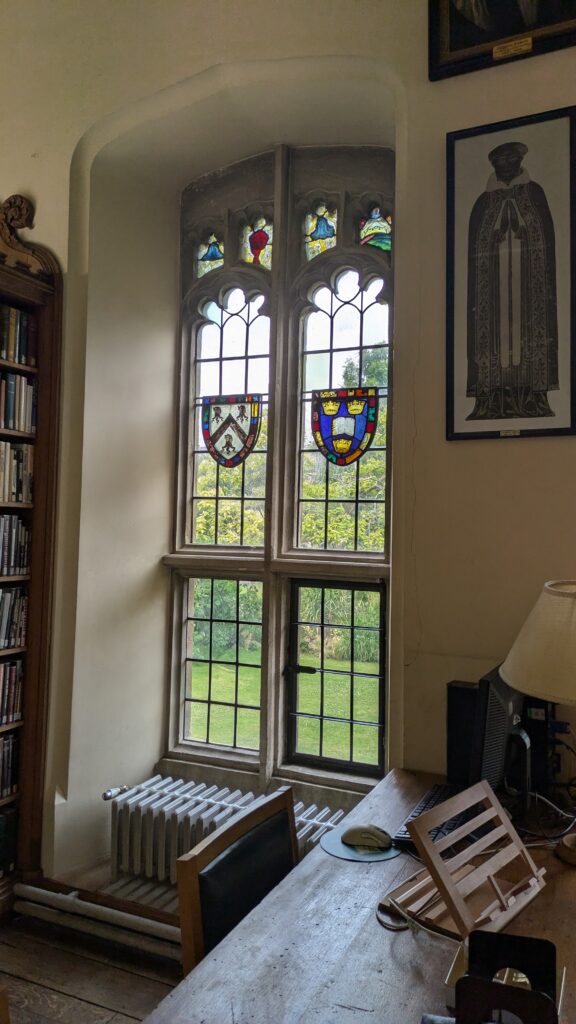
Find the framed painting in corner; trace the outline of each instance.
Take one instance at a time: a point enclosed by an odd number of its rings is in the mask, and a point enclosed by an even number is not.
[[[576,0],[429,0],[429,79],[435,80],[484,68],[576,44]]]
[[[568,108],[450,133],[447,137],[447,440],[576,434],[576,381],[573,343],[576,291],[571,286],[576,191],[574,178],[576,107]]]

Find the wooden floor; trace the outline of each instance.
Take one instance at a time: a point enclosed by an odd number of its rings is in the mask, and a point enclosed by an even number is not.
[[[0,924],[0,986],[5,986],[8,994],[12,1024],[126,1024],[141,1020],[155,1008],[181,978],[180,967],[175,963],[106,943],[101,940],[68,931],[29,918],[19,917]]]

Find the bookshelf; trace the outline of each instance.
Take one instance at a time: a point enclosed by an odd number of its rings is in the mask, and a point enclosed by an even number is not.
[[[20,879],[31,881],[41,876],[41,845],[48,695],[56,491],[61,320],[61,273],[56,260],[47,249],[19,238],[19,230],[33,227],[34,206],[25,197],[13,195],[0,205],[0,915],[11,907],[13,881]]]

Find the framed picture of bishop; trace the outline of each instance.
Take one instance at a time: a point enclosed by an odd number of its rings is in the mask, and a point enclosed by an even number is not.
[[[571,281],[572,240],[574,215],[573,144],[576,107],[453,133],[448,136],[447,327],[447,436],[449,440],[575,433],[575,372],[572,345],[573,321]]]

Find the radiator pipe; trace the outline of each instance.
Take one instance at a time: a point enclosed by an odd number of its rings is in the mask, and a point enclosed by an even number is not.
[[[145,952],[181,962],[181,951],[171,943],[158,939],[122,929],[99,921],[86,919],[76,914],[70,914],[61,910],[31,902],[20,900],[16,900],[13,908],[16,912],[42,920],[52,924],[65,926],[73,930],[139,949]]]
[[[44,906],[125,928],[131,931],[152,936],[178,945],[181,940],[180,929],[163,923],[79,899],[77,892],[66,894],[52,892],[18,882],[14,887],[14,893],[17,898],[23,898]]]

